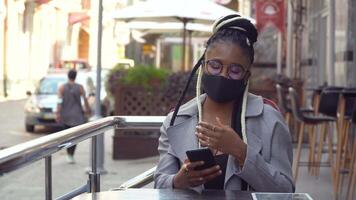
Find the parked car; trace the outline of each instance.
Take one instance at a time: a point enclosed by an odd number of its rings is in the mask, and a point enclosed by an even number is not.
[[[67,73],[62,72],[60,73],[55,73],[49,74],[42,78],[39,83],[34,93],[26,92],[29,97],[25,105],[25,128],[27,132],[34,132],[35,126],[42,125],[48,127],[58,127],[63,126],[55,121],[55,115],[58,99],[57,92],[59,86],[67,82]],[[86,93],[86,97],[87,99],[94,115],[95,103],[96,71],[79,71],[75,82],[82,84]],[[104,87],[104,83],[107,72],[104,70],[102,71],[101,98],[101,111],[102,116],[106,116],[112,112],[113,107],[108,100]]]

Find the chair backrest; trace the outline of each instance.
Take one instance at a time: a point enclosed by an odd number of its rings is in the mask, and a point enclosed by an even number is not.
[[[355,107],[356,101],[356,88],[346,88],[342,90],[342,94],[345,99],[345,116],[350,117],[350,119],[353,115],[353,108]]]
[[[304,121],[304,116],[301,111],[300,109],[300,105],[296,91],[293,87],[289,87],[289,93],[291,101],[291,108],[294,118],[298,120],[299,121]]]
[[[337,117],[337,113],[339,100],[339,97],[343,89],[342,87],[324,87],[322,91],[320,97],[320,101],[318,111],[323,114],[326,115],[334,117]]]
[[[278,100],[278,104],[279,108],[281,108],[283,112],[292,112],[290,107],[287,104],[287,100],[286,96],[287,94],[285,90],[282,85],[281,85],[277,83],[276,86],[277,96]]]

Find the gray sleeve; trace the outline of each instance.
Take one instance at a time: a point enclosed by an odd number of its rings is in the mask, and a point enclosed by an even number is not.
[[[173,179],[176,173],[178,172],[179,168],[179,164],[177,158],[175,157],[171,154],[169,149],[170,147],[167,135],[167,128],[169,124],[171,117],[168,116],[160,129],[160,133],[158,149],[160,157],[156,170],[154,174],[154,188],[173,188]]]
[[[274,124],[272,128],[271,148],[271,156],[269,161],[267,162],[259,152],[255,149],[248,145],[247,148],[247,153],[244,165],[241,171],[237,175],[244,180],[258,192],[288,192],[290,193],[295,191],[295,188],[292,176],[292,164],[293,156],[291,138],[288,129],[279,113],[275,113],[273,117],[277,119]]]

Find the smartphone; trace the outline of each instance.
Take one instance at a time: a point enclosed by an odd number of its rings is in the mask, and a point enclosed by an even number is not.
[[[199,149],[198,149],[186,151],[186,154],[190,162],[203,161],[204,161],[204,164],[195,168],[195,170],[201,170],[209,168],[214,166],[217,165],[214,157],[210,149],[208,148],[201,148]]]

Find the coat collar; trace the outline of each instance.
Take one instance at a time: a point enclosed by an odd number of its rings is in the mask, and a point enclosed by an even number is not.
[[[258,96],[251,93],[248,93],[247,103],[246,114],[247,119],[249,117],[256,117],[262,114],[263,108],[263,100],[261,96]],[[192,116],[196,115],[198,111],[196,98],[194,98],[188,102],[180,107],[180,108],[177,115],[180,116],[185,115]],[[202,94],[199,99],[201,103],[202,102],[205,101],[207,95],[206,94]]]

